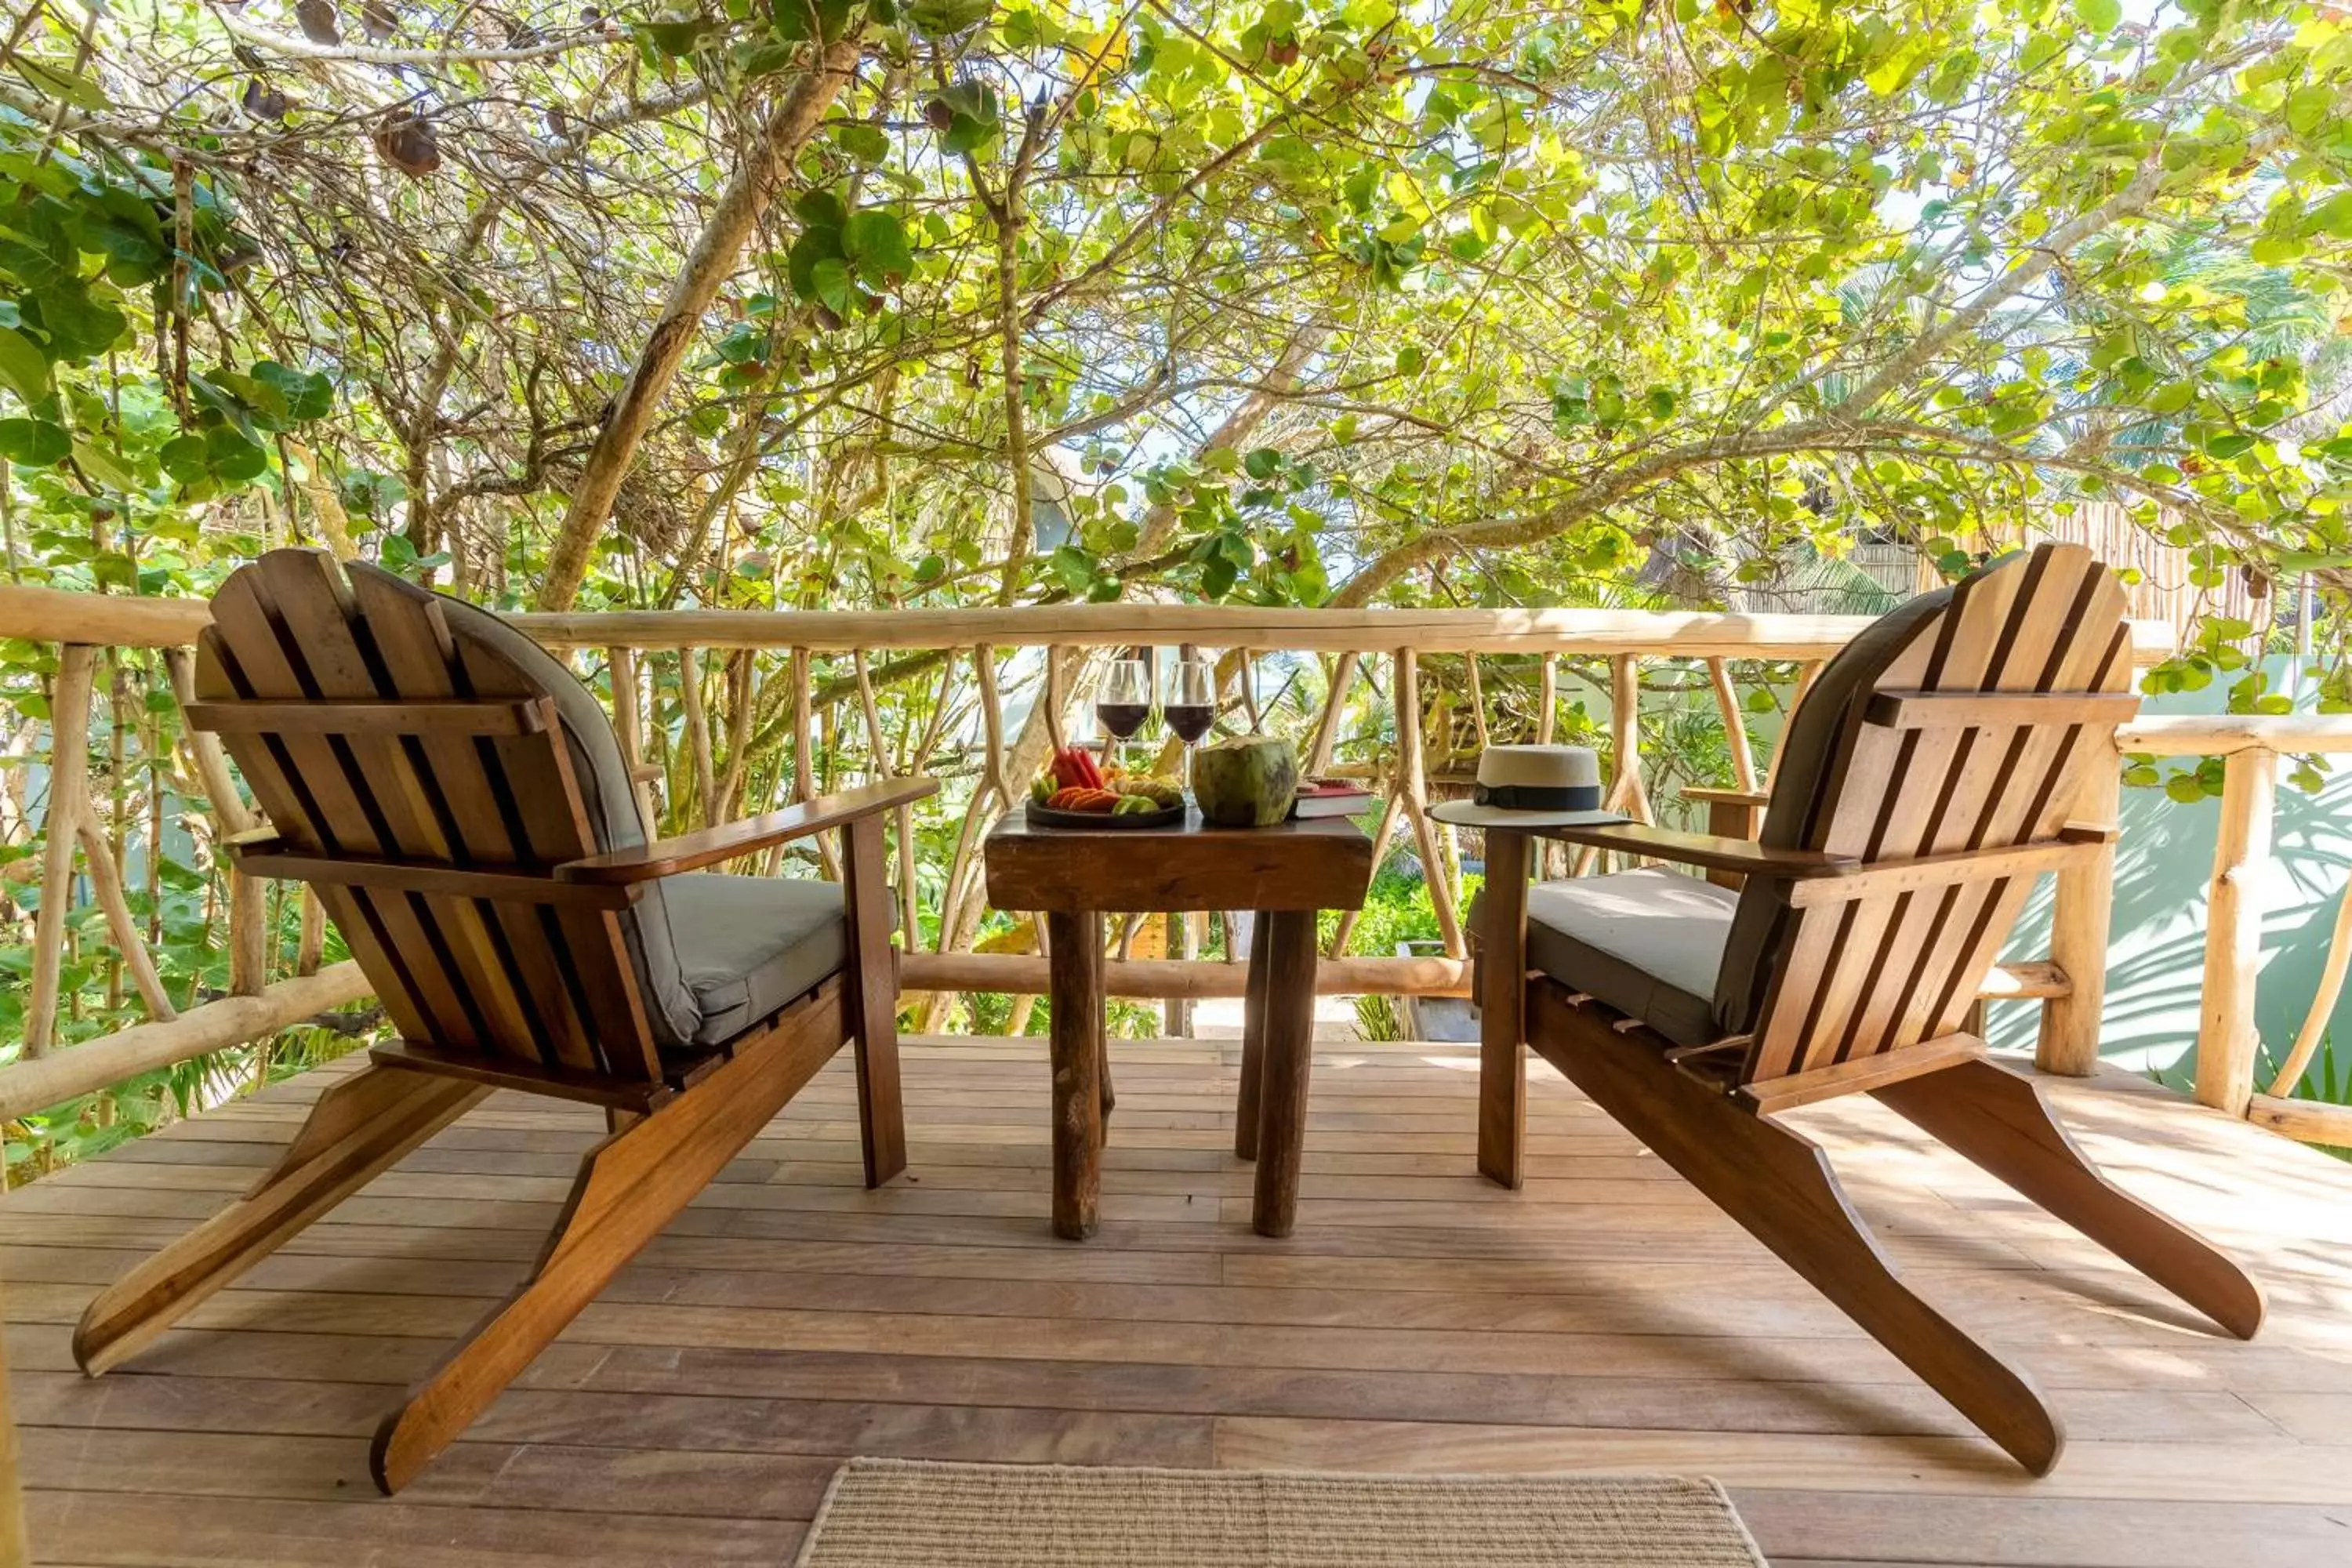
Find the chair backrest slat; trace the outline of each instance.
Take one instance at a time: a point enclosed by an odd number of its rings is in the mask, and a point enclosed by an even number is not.
[[[2042,841],[2055,834],[2078,792],[2084,767],[2107,752],[2115,723],[2036,721],[1900,728],[1870,721],[1872,700],[1883,692],[2108,692],[2127,690],[2131,664],[2123,590],[2085,549],[2046,545],[1979,572],[1911,621],[1899,645],[1856,648],[1857,664],[1824,677],[1814,696],[1838,703],[1832,724],[1811,734],[1831,748],[1806,798],[1774,799],[1774,814],[1803,814],[1801,822],[1767,823],[1767,838],[1876,862]],[[1746,896],[1770,910],[1769,955],[1758,970],[1767,984],[1743,1078],[1753,1082],[1903,1049],[1956,1031],[2030,890],[2032,878],[2014,875],[1788,910],[1785,884],[1754,883]]]
[[[664,1070],[638,998],[637,975],[615,911],[477,896],[320,884],[320,895],[405,1037],[440,1048],[608,1076],[628,1083],[658,1083]],[[520,734],[466,734],[452,730],[342,734],[240,727],[222,733],[278,835],[292,847],[326,858],[387,859],[425,867],[530,874],[599,850],[560,731],[554,727]],[[352,584],[323,552],[280,550],[236,573],[215,598],[215,625],[199,647],[198,691],[210,700],[361,701],[544,700],[547,694],[497,652],[453,633],[436,598],[355,570]]]
[[[527,1025],[523,1037],[547,1041],[561,1064],[577,1068],[593,1065],[595,1031],[586,1024],[553,953],[542,913],[535,908],[500,902],[485,911],[508,985]],[[443,800],[448,805],[468,860],[486,867],[514,867],[530,860],[503,769],[495,755],[486,762],[479,741],[471,737],[435,736],[419,741],[417,749]],[[437,605],[363,574],[352,582],[352,592],[389,684],[403,697],[446,700],[457,695],[456,647]]]

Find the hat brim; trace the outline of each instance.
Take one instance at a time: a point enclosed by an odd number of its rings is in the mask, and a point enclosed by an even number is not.
[[[1442,802],[1428,808],[1429,817],[1458,826],[1503,827],[1595,826],[1621,824],[1631,820],[1622,814],[1606,810],[1560,811],[1507,808],[1459,800]]]

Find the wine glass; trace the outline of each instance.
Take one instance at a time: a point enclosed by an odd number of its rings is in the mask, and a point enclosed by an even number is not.
[[[1150,713],[1152,701],[1149,664],[1139,658],[1121,658],[1110,663],[1097,692],[1095,712],[1105,731],[1123,742],[1139,731]]]
[[[1197,744],[1208,732],[1215,715],[1213,667],[1198,656],[1186,656],[1174,660],[1170,667],[1162,703],[1163,719],[1189,749]]]

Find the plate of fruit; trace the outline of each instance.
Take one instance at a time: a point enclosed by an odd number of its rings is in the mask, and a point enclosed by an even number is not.
[[[1105,770],[1085,748],[1067,747],[1055,753],[1044,773],[1032,784],[1027,809],[1028,821],[1034,826],[1085,828],[1151,828],[1179,825],[1184,820],[1185,805],[1182,788],[1172,779],[1130,775],[1115,765]]]

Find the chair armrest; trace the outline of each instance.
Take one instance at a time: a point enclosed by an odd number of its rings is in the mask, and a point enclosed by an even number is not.
[[[654,842],[637,848],[582,858],[557,866],[553,874],[562,881],[606,884],[630,884],[705,868],[783,842],[886,812],[931,795],[939,787],[933,779],[919,777],[887,781],[811,800],[726,825]]]
[[[1807,850],[1769,849],[1751,840],[1664,828],[1635,823],[1588,826],[1556,826],[1526,829],[1538,835],[1583,846],[1662,858],[1705,868],[1778,879],[1801,880],[1850,876],[1861,868],[1861,863],[1850,858]]]

